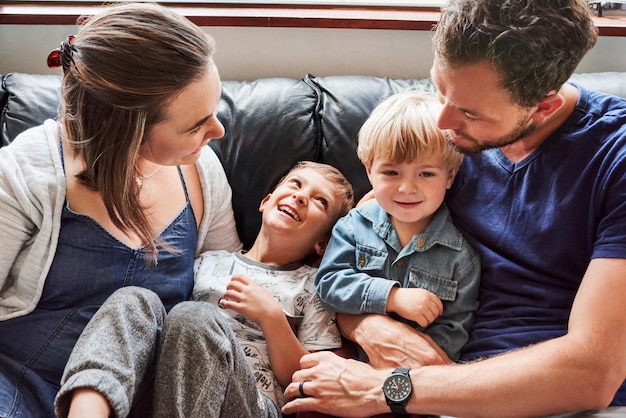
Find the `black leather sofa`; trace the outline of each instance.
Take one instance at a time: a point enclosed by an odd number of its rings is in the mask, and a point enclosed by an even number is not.
[[[355,153],[358,130],[373,108],[380,100],[396,92],[412,87],[427,89],[433,89],[429,79],[395,79],[364,76],[335,76],[317,77],[306,74],[302,79],[278,78],[267,78],[250,81],[223,81],[223,90],[218,117],[225,126],[226,134],[222,139],[209,142],[221,159],[233,190],[233,204],[240,236],[246,248],[251,246],[261,224],[257,204],[287,170],[300,160],[314,160],[337,166],[352,183],[359,199],[370,187],[363,168]],[[0,76],[0,145],[7,145],[22,131],[57,115],[61,77],[56,75],[11,73]],[[591,88],[626,97],[626,72],[606,72],[600,73],[574,74],[573,80]]]

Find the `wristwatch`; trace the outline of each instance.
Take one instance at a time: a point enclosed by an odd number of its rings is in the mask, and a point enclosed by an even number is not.
[[[408,368],[396,368],[385,380],[382,389],[386,399],[387,404],[389,405],[393,414],[398,415],[408,415],[406,407],[411,396],[413,388],[409,373],[410,369]]]

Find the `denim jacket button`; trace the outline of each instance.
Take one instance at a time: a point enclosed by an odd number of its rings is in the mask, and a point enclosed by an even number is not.
[[[366,260],[365,257],[361,256],[358,261],[360,266],[362,267],[366,264]]]

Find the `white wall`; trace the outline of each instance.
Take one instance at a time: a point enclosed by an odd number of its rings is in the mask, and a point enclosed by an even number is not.
[[[317,76],[350,74],[384,76],[395,78],[426,78],[432,61],[429,32],[423,31],[333,29],[221,27],[205,27],[206,31],[216,39],[217,47],[216,60],[223,80],[252,80],[256,78],[279,76],[300,78],[307,72]],[[0,74],[11,72],[46,73],[60,73],[60,70],[50,70],[45,66],[48,53],[70,34],[76,30],[76,26],[46,25],[0,25]],[[576,72],[615,71],[626,71],[626,37],[600,37],[598,43],[582,62]]]

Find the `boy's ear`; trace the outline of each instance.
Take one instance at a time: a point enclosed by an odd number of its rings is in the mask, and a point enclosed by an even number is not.
[[[364,165],[365,170],[369,181],[371,185],[371,165],[367,166],[368,165]]]
[[[315,253],[321,257],[324,253],[326,249],[328,242],[328,240],[321,240],[317,242],[314,247]]]
[[[452,185],[456,175],[458,173],[458,169],[453,169],[449,171],[448,178],[446,186],[446,189],[450,189],[450,188]]]
[[[259,212],[263,212],[264,210],[264,208],[268,201],[271,196],[271,193],[268,193],[262,200],[259,207]]]

